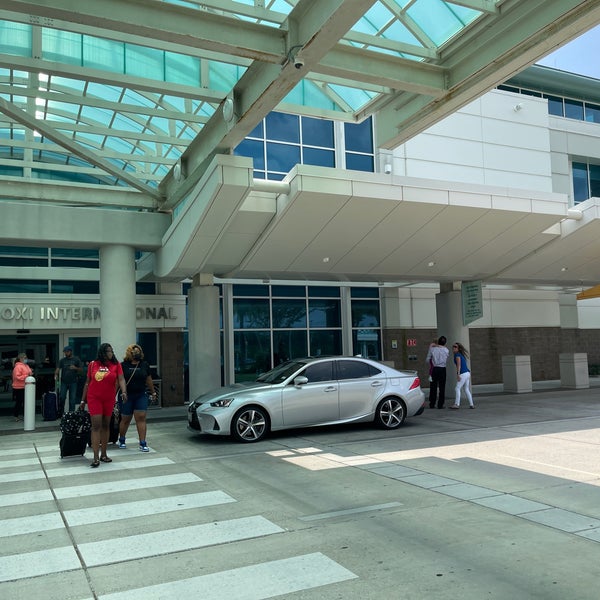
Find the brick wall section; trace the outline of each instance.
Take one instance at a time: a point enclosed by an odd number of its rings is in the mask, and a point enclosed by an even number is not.
[[[160,338],[159,375],[162,381],[161,387],[162,401],[162,407],[175,406],[180,406],[184,404],[184,342],[183,333],[179,332],[162,332]]]
[[[532,381],[555,380],[560,379],[559,353],[588,353],[588,366],[600,364],[600,330],[563,329],[555,327],[543,328],[518,328],[489,328],[473,329],[469,330],[471,359],[472,379],[475,384],[502,383],[502,356],[511,355],[529,355],[531,359]],[[428,368],[425,361],[429,343],[437,337],[437,330],[385,329],[383,333],[384,351],[383,360],[394,361],[396,368],[417,370],[421,379],[422,387],[427,387]],[[395,350],[391,348],[391,340],[397,340],[399,347]],[[407,346],[408,339],[416,341],[416,347]],[[418,360],[409,360],[410,355],[415,355]],[[454,340],[448,340],[449,346]]]

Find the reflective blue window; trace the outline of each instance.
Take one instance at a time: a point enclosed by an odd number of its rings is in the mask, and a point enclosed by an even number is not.
[[[380,327],[380,320],[379,301],[375,300],[353,300],[351,304],[352,324],[353,327]]]
[[[314,328],[321,328],[325,327],[332,328],[341,327],[341,311],[340,300],[334,299],[309,299],[309,327]]]
[[[303,150],[303,164],[328,167],[335,168],[335,154],[333,150],[325,150],[313,148],[305,148]]]
[[[548,96],[548,108],[549,114],[557,116],[564,116],[563,98],[559,97],[552,96]]]
[[[299,117],[296,115],[285,114],[285,113],[272,112],[265,118],[266,134],[267,139],[296,143],[300,143],[300,138]]]
[[[574,119],[583,120],[583,102],[569,99],[565,99],[565,116]]]
[[[306,330],[290,330],[286,331],[273,331],[273,366],[274,366],[291,359],[307,357],[308,353]]]
[[[368,153],[373,153],[372,119],[368,118],[360,124],[344,123],[346,151],[350,151]]]
[[[241,329],[264,329],[270,327],[269,303],[268,299],[234,299],[233,304],[233,322],[234,328]]]
[[[272,299],[273,325],[274,328],[283,328],[287,329],[294,328],[306,328],[307,324],[306,311],[306,303],[304,299],[300,300],[282,299]]]
[[[284,172],[287,174],[295,165],[300,163],[300,146],[271,142],[267,142],[267,170],[270,172]]]
[[[268,286],[264,285],[254,284],[233,284],[233,296],[256,296],[265,297],[269,295],[269,290]]]
[[[600,123],[600,106],[592,104],[586,103],[585,106],[585,120],[589,122]]]
[[[586,200],[590,197],[588,181],[588,175],[587,164],[574,162],[572,165],[573,179],[574,201],[576,203]]]
[[[265,170],[264,144],[262,141],[245,139],[235,148],[234,153],[236,155],[249,157],[253,159],[253,165],[255,169],[261,170]]]
[[[319,119],[307,117],[302,117],[302,143],[307,145],[334,148],[334,131],[333,122],[329,120]]]
[[[374,156],[364,155],[358,154],[346,153],[346,169],[351,170],[363,171],[370,172],[374,172]]]
[[[273,285],[271,288],[271,293],[273,297],[305,297],[305,286],[283,285]]]
[[[342,354],[342,334],[341,330],[310,330],[310,356],[333,356]]]
[[[330,298],[330,297],[339,298],[341,294],[340,292],[340,288],[336,286],[308,286],[308,296],[315,298],[319,297]]]
[[[8,293],[47,294],[49,290],[48,285],[48,281],[44,280],[27,280],[5,279],[0,279],[0,293]]]

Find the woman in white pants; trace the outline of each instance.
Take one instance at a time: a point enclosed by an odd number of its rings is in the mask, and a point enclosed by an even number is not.
[[[460,408],[461,391],[464,387],[465,394],[469,403],[469,407],[473,410],[474,406],[470,386],[471,374],[467,364],[467,360],[469,356],[468,352],[460,342],[455,342],[452,347],[457,376],[457,381],[455,391],[455,403],[449,408],[455,410]]]

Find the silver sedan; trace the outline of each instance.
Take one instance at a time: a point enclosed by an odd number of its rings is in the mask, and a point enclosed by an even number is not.
[[[351,423],[372,422],[385,429],[397,429],[409,417],[422,414],[425,404],[424,394],[420,387],[420,381],[415,371],[399,371],[375,361],[356,357],[328,357],[291,360],[259,376],[255,382],[234,384],[211,391],[190,402],[188,408],[188,426],[193,430],[212,435],[231,435],[240,442],[256,442],[262,439],[271,431],[312,426]]]

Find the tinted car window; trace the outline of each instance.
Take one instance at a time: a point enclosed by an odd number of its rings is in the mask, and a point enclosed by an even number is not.
[[[338,380],[353,379],[365,378],[377,375],[381,373],[381,371],[368,364],[357,361],[349,360],[342,360],[337,362]]]
[[[300,374],[307,377],[309,383],[318,382],[329,381],[333,380],[333,371],[332,367],[333,363],[330,361],[323,362],[310,365]]]

